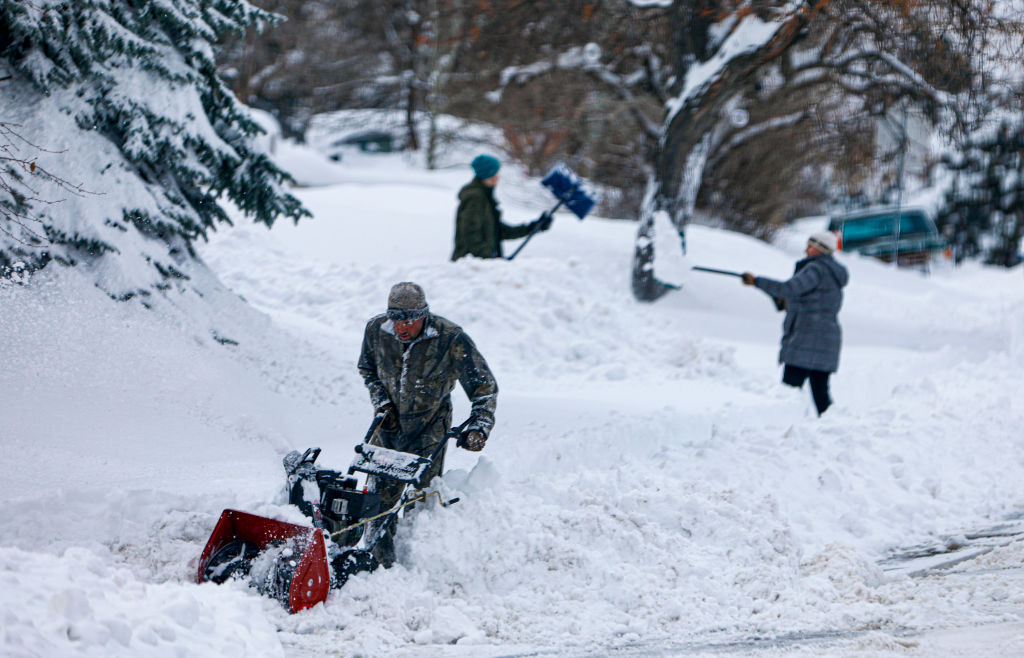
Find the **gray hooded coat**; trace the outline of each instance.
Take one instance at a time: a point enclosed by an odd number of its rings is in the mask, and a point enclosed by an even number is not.
[[[766,277],[756,277],[755,286],[773,297],[784,298],[786,305],[786,315],[784,320],[779,362],[815,371],[835,372],[838,368],[841,345],[841,330],[837,317],[843,298],[842,288],[849,282],[848,271],[829,254],[820,254],[803,259],[797,263],[793,277],[783,283]]]

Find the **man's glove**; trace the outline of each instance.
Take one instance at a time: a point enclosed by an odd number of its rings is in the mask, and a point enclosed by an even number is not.
[[[469,451],[478,452],[484,448],[487,439],[483,433],[477,430],[470,430],[462,435],[461,439],[457,442],[457,446],[465,449]]]
[[[376,410],[376,415],[384,414],[380,427],[386,431],[394,431],[398,430],[397,415],[394,404],[389,402]]]
[[[545,212],[538,219],[531,223],[530,228],[537,231],[541,232],[549,230],[553,221],[553,217],[549,212]]]
[[[785,311],[787,307],[785,298],[781,297],[772,297],[773,301],[778,312],[779,311]]]
[[[742,275],[742,281],[744,285],[752,286],[755,285],[756,279],[755,275],[749,272],[744,272]]]

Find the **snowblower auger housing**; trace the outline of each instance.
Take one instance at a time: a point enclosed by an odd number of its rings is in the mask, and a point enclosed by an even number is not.
[[[221,584],[230,578],[244,579],[260,593],[277,599],[293,613],[309,608],[326,599],[331,580],[322,530],[261,517],[236,510],[227,509],[223,511],[201,555],[197,575],[197,583],[209,581]]]

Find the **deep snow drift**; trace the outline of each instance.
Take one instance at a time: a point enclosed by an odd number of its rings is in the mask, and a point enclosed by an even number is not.
[[[471,174],[465,165],[427,173],[398,156],[349,155],[340,165],[284,144],[278,157],[298,178],[321,185],[295,190],[315,218],[271,230],[246,224],[217,235],[201,254],[218,278],[198,271],[191,291],[161,299],[152,310],[112,302],[75,271],[51,271],[0,289],[4,395],[0,404],[0,653],[7,655],[354,655],[467,656],[550,653],[692,654],[750,636],[852,634],[844,650],[899,655],[927,653],[942,637],[905,641],[917,631],[1021,621],[1023,598],[998,570],[1021,565],[1024,551],[1016,542],[992,552],[969,588],[884,570],[877,564],[893,549],[998,523],[1024,499],[1021,386],[1024,361],[1024,299],[1019,270],[941,269],[928,278],[842,254],[852,274],[843,311],[844,353],[832,390],[837,404],[818,420],[806,394],[781,387],[776,359],[781,319],[766,296],[729,278],[688,272],[692,263],[788,277],[810,224],[799,227],[773,247],[740,235],[693,226],[687,259],[661,258],[661,267],[684,288],[649,306],[631,300],[628,284],[633,224],[563,214],[513,262],[449,260],[455,193]],[[496,430],[483,454],[451,450],[444,485],[463,499],[450,509],[424,509],[402,525],[397,567],[357,577],[315,609],[294,616],[238,584],[194,586],[195,560],[220,511],[227,506],[300,523],[303,517],[280,502],[283,453],[319,444],[324,466],[346,467],[372,413],[355,367],[364,322],[383,308],[389,286],[402,279],[422,283],[433,311],[463,325],[488,360],[500,383]],[[538,184],[507,166],[498,193],[509,223],[527,222],[551,204]],[[1019,625],[998,641],[1024,652]],[[456,390],[456,420],[468,406]]]

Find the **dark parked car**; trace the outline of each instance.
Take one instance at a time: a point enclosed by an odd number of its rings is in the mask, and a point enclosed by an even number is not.
[[[947,253],[947,243],[939,234],[934,222],[924,209],[916,207],[892,208],[874,208],[830,217],[829,229],[839,234],[840,247],[843,251],[854,252],[874,257],[891,263],[895,253],[899,266],[922,267],[926,268],[935,257]]]
[[[403,140],[394,134],[381,130],[366,130],[343,137],[332,142],[328,148],[327,155],[332,161],[342,161],[345,148],[354,148],[367,153],[389,153],[400,150],[404,147]]]

